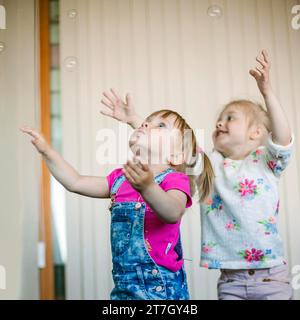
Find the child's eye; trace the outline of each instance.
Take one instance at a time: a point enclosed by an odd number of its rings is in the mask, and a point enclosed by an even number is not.
[[[166,127],[165,123],[162,122],[157,125],[161,128],[163,127]]]
[[[232,116],[228,116],[227,119],[229,121],[233,120],[233,117]]]

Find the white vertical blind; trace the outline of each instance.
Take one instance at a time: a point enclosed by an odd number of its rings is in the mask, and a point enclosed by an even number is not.
[[[300,30],[293,30],[291,26],[291,9],[299,0],[218,0],[214,1],[200,0],[64,0],[60,3],[62,83],[63,155],[83,174],[104,176],[118,165],[99,166],[96,161],[97,142],[95,137],[100,128],[118,128],[117,122],[99,115],[101,91],[113,86],[122,93],[131,92],[138,111],[143,117],[155,110],[167,106],[181,113],[193,128],[204,128],[206,151],[212,147],[211,134],[219,110],[226,102],[236,98],[248,98],[261,101],[256,84],[247,72],[255,63],[255,57],[260,49],[267,48],[272,58],[271,78],[274,87],[285,109],[296,136],[295,151],[293,159],[280,183],[281,193],[281,205],[280,226],[290,266],[300,265],[299,235],[298,228],[300,224],[299,205],[299,152],[300,134],[297,128],[300,124],[300,98],[298,92],[300,85]],[[69,299],[108,299],[112,287],[108,201],[86,198],[76,195],[68,194],[66,201],[67,213],[68,254],[67,269],[67,294]],[[184,216],[182,228],[186,266],[192,299],[216,299],[216,283],[219,272],[199,269],[200,244],[200,227],[199,208],[195,204]],[[206,12],[212,4],[221,6],[223,14],[220,18],[212,18]],[[78,67],[70,73],[64,66],[65,58],[77,57]],[[75,18],[69,18],[68,11],[75,8],[77,14]],[[294,295],[300,299],[300,289]]]

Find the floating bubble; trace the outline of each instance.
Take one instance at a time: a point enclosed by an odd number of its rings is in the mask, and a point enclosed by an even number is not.
[[[67,71],[72,72],[76,70],[78,65],[78,62],[76,57],[69,56],[71,57],[67,57],[64,61],[64,66]]]
[[[76,9],[72,9],[68,11],[68,15],[70,17],[68,18],[75,19],[77,15],[77,10]]]
[[[5,49],[5,43],[4,42],[0,42],[0,53],[2,53]]]
[[[213,18],[220,18],[222,15],[222,8],[220,6],[216,5],[212,5],[208,8],[207,12],[208,16],[212,17]]]

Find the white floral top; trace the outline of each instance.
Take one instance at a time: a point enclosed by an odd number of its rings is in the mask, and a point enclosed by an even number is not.
[[[223,157],[218,151],[213,151],[210,158],[215,172],[215,183],[213,195],[205,204],[201,205],[201,221],[202,225],[201,236],[201,266],[214,269],[237,269],[268,268],[284,263],[284,258],[282,241],[278,233],[277,222],[279,207],[279,196],[278,183],[280,175],[287,165],[290,159],[293,141],[287,146],[281,146],[274,143],[270,135],[266,146],[260,146],[243,160],[233,160]]]

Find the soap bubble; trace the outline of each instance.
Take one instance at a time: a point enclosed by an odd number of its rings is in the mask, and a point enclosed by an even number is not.
[[[72,9],[68,11],[68,15],[70,17],[68,18],[75,19],[77,15],[77,10],[76,9]]]
[[[222,8],[220,6],[216,5],[212,5],[208,8],[207,12],[208,16],[212,17],[213,18],[220,18],[222,15]]]
[[[5,49],[5,43],[4,42],[0,42],[0,53],[2,53]]]
[[[76,57],[69,56],[71,57],[67,57],[64,61],[64,66],[67,71],[72,72],[76,70],[78,65],[78,62]]]

